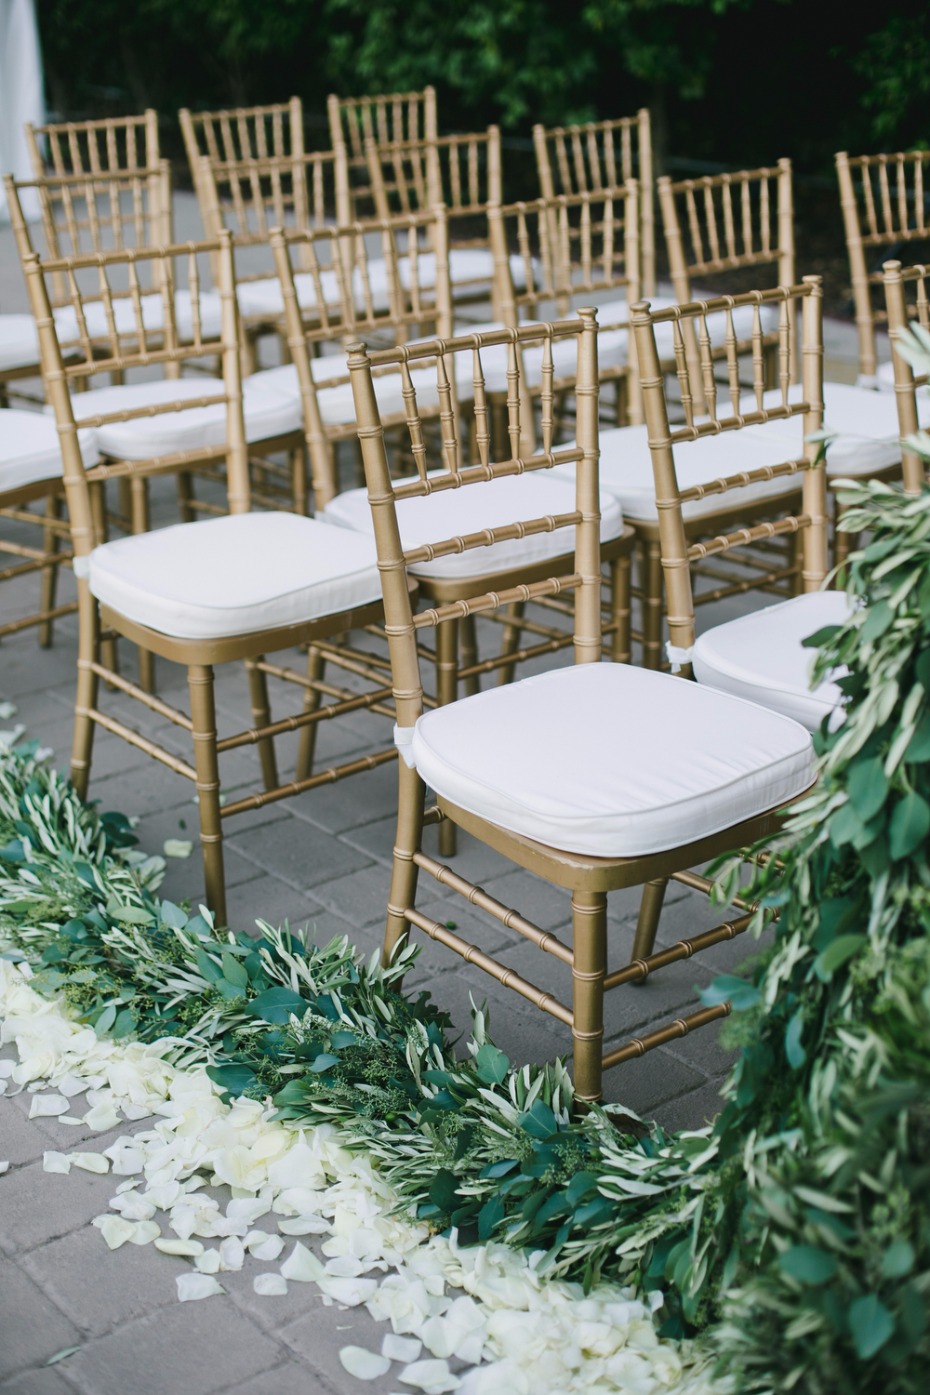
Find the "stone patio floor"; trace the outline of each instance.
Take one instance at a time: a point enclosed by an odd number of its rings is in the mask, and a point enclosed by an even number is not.
[[[107,1207],[115,1179],[79,1171],[67,1177],[43,1172],[44,1149],[105,1148],[135,1124],[101,1135],[45,1119],[27,1120],[31,1095],[0,1096],[0,1156],[11,1164],[0,1180],[0,1395],[357,1395],[364,1390],[384,1395],[397,1385],[396,1375],[365,1385],[343,1371],[337,1351],[349,1342],[378,1350],[384,1330],[360,1308],[325,1307],[312,1285],[293,1284],[285,1298],[260,1297],[251,1290],[255,1268],[222,1275],[227,1298],[180,1305],[174,1280],[186,1263],[131,1244],[111,1253],[89,1221]],[[322,941],[344,933],[367,956],[380,946],[394,825],[395,771],[391,764],[227,823],[227,871],[231,924],[249,928],[257,918],[304,927]],[[109,734],[97,731],[90,796],[102,807],[137,816],[141,847],[158,853],[168,838],[194,839],[193,857],[169,862],[162,892],[176,901],[202,898],[196,811],[187,782]],[[607,1074],[607,1096],[671,1128],[696,1127],[713,1116],[730,1059],[713,1026]],[[567,1031],[430,941],[425,943],[409,987],[427,987],[464,1035],[469,1027],[469,997],[487,1001],[493,1038],[516,1061],[540,1061],[569,1050]],[[14,702],[29,734],[54,749],[56,762],[65,769],[70,751],[77,623],[72,615],[56,623],[54,648],[41,651],[31,630],[0,645],[0,699]],[[608,997],[607,1038],[613,1043],[694,1007],[694,989],[735,968],[756,946],[739,940],[668,969],[642,987],[620,990]],[[566,901],[477,843],[464,839],[453,866],[548,929],[568,924]],[[489,929],[463,910],[462,902],[437,896],[424,909],[438,920],[453,919],[463,932],[545,986],[564,992],[564,968],[500,928]],[[385,719],[361,714],[323,725],[319,738],[321,759],[350,757],[385,743]],[[659,935],[663,944],[697,933],[722,918],[700,897],[679,887],[670,893]],[[827,375],[847,381],[855,377],[855,332],[851,325],[827,323]],[[26,298],[9,229],[0,229],[0,309],[25,310]],[[242,668],[231,664],[217,676],[220,723],[247,722],[247,692]],[[612,952],[630,943],[638,901],[632,893],[613,897],[611,917]],[[34,578],[0,590],[3,613],[25,613],[36,587]],[[228,756],[223,788],[244,784],[258,767],[252,752]],[[177,198],[178,236],[198,235],[192,196]],[[158,692],[183,701],[185,685],[162,663]],[[186,757],[183,733],[165,723],[159,731]],[[47,1360],[68,1346],[79,1350],[50,1368]],[[708,624],[729,613],[720,607],[708,612]],[[108,709],[122,708],[114,693],[105,695]]]

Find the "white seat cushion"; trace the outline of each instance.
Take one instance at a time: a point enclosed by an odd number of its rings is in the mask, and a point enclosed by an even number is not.
[[[58,433],[53,419],[43,413],[11,409],[0,409],[0,494],[48,479],[61,479],[63,469]],[[98,460],[95,432],[89,428],[82,428],[77,435],[85,465],[90,466]]]
[[[879,390],[886,391],[894,391],[894,369],[892,361],[879,363],[875,378],[875,385]]]
[[[402,499],[397,502],[397,516],[403,545],[406,550],[522,520],[572,512],[575,507],[575,486],[536,472],[438,492],[432,495]],[[412,565],[410,571],[420,577],[467,579],[536,563],[571,552],[574,547],[574,530],[565,527],[555,532],[537,534]],[[357,488],[338,495],[324,508],[327,521],[366,535],[374,535],[366,490]],[[622,511],[611,494],[601,493],[601,541],[617,538],[623,527]]]
[[[846,592],[826,591],[802,595],[707,630],[696,639],[692,656],[695,676],[702,685],[759,703],[797,721],[813,732],[818,729],[823,719],[837,708],[843,696],[834,679],[822,681],[811,691],[810,676],[816,652],[802,646],[802,641],[826,626],[844,624],[851,610]]]
[[[892,394],[846,384],[825,382],[823,386],[824,402],[824,429],[836,433],[827,446],[827,474],[832,477],[865,476],[897,464],[901,459],[900,430],[895,400]],[[803,419],[799,417],[748,428],[753,434],[784,438],[792,451],[800,454],[803,448]],[[917,399],[920,425],[930,426],[930,399],[921,392]],[[780,390],[772,389],[763,396],[764,406],[774,406],[781,402]],[[801,385],[791,385],[788,400],[801,401]],[[755,397],[748,396],[743,399],[743,410],[755,409]]]
[[[423,780],[440,795],[495,824],[565,851],[604,857],[624,857],[675,849],[784,803],[808,788],[815,776],[811,737],[800,725],[756,705],[665,674],[609,662],[560,669],[475,695],[422,715],[413,731],[412,758]]]
[[[153,416],[144,416],[97,427],[97,442],[100,452],[115,458],[143,460],[179,451],[222,445],[226,438],[226,407],[221,402],[212,406],[189,408]],[[222,380],[201,376],[174,380],[165,379],[105,387],[74,395],[72,405],[78,419],[138,408],[211,396],[223,392]],[[243,381],[243,401],[247,441],[254,443],[301,429],[302,417],[299,400],[249,379]]]
[[[255,512],[183,524],[110,542],[95,548],[89,559],[89,588],[100,601],[121,614],[156,631],[180,638],[217,638],[295,624],[344,611],[380,598],[381,592],[373,541],[360,535],[350,535],[315,520],[289,513]]]
[[[5,314],[0,314],[0,371],[38,366],[39,360],[39,347],[36,326],[32,316],[25,314]]]
[[[199,295],[200,335],[207,338],[217,337],[221,330],[221,301],[218,293],[205,291]],[[92,338],[108,338],[111,332],[105,305],[101,302],[88,301],[82,305],[88,334]],[[189,291],[179,289],[175,296],[175,310],[177,331],[182,340],[190,340],[193,336],[193,302]],[[160,293],[151,292],[141,295],[143,325],[147,331],[156,332],[164,328],[164,304]],[[74,309],[69,304],[55,309],[54,318],[59,338],[64,346],[79,339],[78,319]],[[122,297],[113,301],[112,307],[117,334],[128,337],[136,332],[135,308],[131,300]]]
[[[600,434],[600,486],[619,499],[626,519],[647,522],[657,521],[654,478],[646,425],[602,430]],[[680,490],[746,470],[781,463],[791,458],[789,443],[777,435],[769,439],[756,437],[747,429],[682,443],[674,449]],[[723,507],[737,508],[742,505],[780,497],[800,488],[800,478],[790,476],[756,483],[723,495],[713,494],[683,505],[684,518],[699,518],[713,513]],[[574,479],[574,466],[557,471],[567,479]]]
[[[310,359],[312,376],[317,386],[317,401],[324,424],[334,426],[353,425],[356,420],[354,400],[350,381],[327,386],[327,379],[344,376],[347,372],[345,355],[325,355]],[[399,372],[381,373],[373,379],[380,412],[383,418],[404,414],[403,382]],[[296,366],[289,364],[255,373],[248,381],[287,395],[300,406],[300,390]],[[431,368],[414,369],[409,376],[417,394],[417,406],[422,409],[436,408],[439,402],[435,370]],[[470,385],[467,392],[464,387],[458,392],[460,402],[471,396]]]

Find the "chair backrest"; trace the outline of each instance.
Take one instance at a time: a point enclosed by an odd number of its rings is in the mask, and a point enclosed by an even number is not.
[[[729,277],[743,269],[774,268],[776,285],[793,285],[795,276],[791,161],[783,158],[775,166],[673,182],[666,176],[656,181],[672,284],[679,303],[691,300],[695,279]]]
[[[541,195],[545,198],[618,188],[634,177],[640,185],[640,278],[644,295],[653,295],[656,289],[656,264],[653,167],[650,114],[644,107],[634,115],[613,120],[547,128],[538,123],[533,130],[534,147]]]
[[[347,387],[349,376],[347,370],[317,378],[310,366],[321,350],[334,349],[344,361],[344,344],[361,336],[384,344],[407,345],[412,339],[431,334],[445,337],[452,334],[452,312],[445,211],[441,208],[393,219],[311,230],[275,229],[271,235],[276,271],[283,290],[288,351],[298,370],[316,508],[321,509],[338,491],[332,440],[356,434],[351,415],[344,426],[325,423],[318,395]],[[448,411],[456,411],[455,383],[448,384]],[[404,379],[407,369],[394,370]]]
[[[367,97],[340,98],[333,93],[326,99],[332,149],[345,160],[349,178],[352,218],[378,215],[372,203],[371,177],[366,147],[370,142],[380,146],[399,145],[434,141],[439,137],[435,89],[430,86],[420,90]]]
[[[839,151],[836,162],[859,343],[860,378],[871,386],[878,368],[876,325],[885,322],[885,307],[881,301],[882,272],[879,263],[902,243],[930,240],[930,151],[913,151],[854,157]],[[868,258],[874,258],[871,270]]]
[[[149,109],[139,116],[37,125],[26,123],[25,129],[34,174],[38,179],[50,172],[58,176],[73,174],[113,174],[121,172],[136,172],[156,166],[160,159],[158,117],[155,110]]]
[[[801,533],[803,546],[802,578],[805,591],[818,589],[826,577],[828,564],[825,479],[819,444],[809,438],[822,427],[822,287],[819,277],[806,277],[802,284],[681,305],[651,312],[646,302],[634,307],[632,316],[654,474],[662,563],[665,578],[671,655],[686,666],[694,637],[694,606],[690,564],[776,537]],[[790,418],[802,418],[803,451],[781,463],[745,469],[684,489],[679,487],[675,455],[685,456],[691,443],[740,430],[749,433]],[[799,475],[802,481],[801,513],[787,511],[774,518],[778,501],[768,501],[763,522],[745,522],[722,533],[715,519],[712,537],[695,537],[696,527],[687,525],[682,508],[690,502],[720,495],[722,508],[739,514],[742,491],[765,481]],[[778,388],[767,390],[764,366],[762,308],[775,307],[779,317]],[[734,317],[747,310],[752,317],[751,348],[754,381],[748,394],[741,379],[741,346],[734,329]],[[678,400],[669,408],[669,385],[660,359],[655,326],[672,326]],[[690,337],[699,347],[702,388],[699,406],[686,341]],[[791,393],[794,363],[803,365],[800,392]],[[801,306],[800,346],[794,343]],[[722,363],[725,367],[725,384],[718,383]],[[788,493],[788,505],[797,495]]]
[[[239,332],[231,235],[225,232],[216,242],[184,243],[161,248],[119,249],[47,262],[30,252],[24,265],[31,306],[38,325],[42,367],[60,438],[75,555],[84,556],[98,541],[89,486],[112,477],[136,477],[188,468],[222,457],[227,461],[228,503],[231,512],[247,511],[251,502],[242,403]],[[81,391],[97,374],[125,376],[135,370],[159,369],[167,378],[179,378],[186,362],[221,359],[223,387],[209,382],[197,396],[88,415],[77,412],[82,425],[97,427],[199,407],[224,405],[226,414],[226,440],[221,446],[195,447],[159,459],[114,461],[85,469],[77,439],[75,404],[80,405]],[[219,316],[215,328],[204,326],[202,264],[212,258],[219,267]],[[53,310],[49,288],[53,277],[63,277],[69,288],[69,313]],[[151,316],[152,296],[158,297],[159,314]],[[186,306],[185,324],[179,324],[179,305]]]
[[[5,184],[13,229],[21,259],[36,251],[46,260],[55,260],[118,248],[168,245],[173,241],[170,172],[168,161],[160,161],[155,167],[117,173],[62,175],[25,181],[6,176]],[[43,245],[35,236],[35,224],[27,221],[23,205],[30,197],[38,202]],[[67,296],[67,291],[60,279],[55,291],[56,304]]]
[[[491,612],[512,602],[575,592],[574,640],[576,662],[599,662],[601,655],[596,326],[594,310],[583,310],[571,321],[410,344],[399,350],[368,352],[360,342],[350,346],[348,360],[381,575],[399,732],[409,731],[424,708],[417,637],[421,630],[455,619]],[[525,518],[465,536],[440,537],[404,551],[398,526],[396,506],[404,501],[501,480],[570,463],[576,466],[576,508],[563,515]],[[413,613],[406,568],[437,558],[557,529],[573,529],[575,545],[572,571],[543,578]],[[471,369],[475,394],[467,419],[446,418],[440,440],[432,446],[412,393],[406,410],[410,450],[416,463],[416,476],[398,478],[387,448],[372,375],[383,369],[421,369],[435,378],[435,391],[441,396],[456,378],[456,360],[463,356]],[[543,394],[542,452],[520,456],[522,436],[519,345],[543,344],[543,373],[552,387],[552,343],[570,336],[578,341],[578,364],[575,384],[578,406],[576,445],[562,450],[555,446],[551,391]],[[501,345],[508,346],[514,391],[508,393],[505,419],[497,440],[484,381],[482,354]],[[473,440],[474,460],[468,455]]]
[[[920,328],[925,348],[930,348],[930,266],[920,264],[905,267],[898,261],[887,261],[883,268],[883,281],[894,371],[895,391],[901,440],[913,437],[920,429],[917,400],[917,388],[926,388],[930,382],[930,373],[924,371],[916,374],[909,357],[900,351],[901,336],[912,323]],[[912,450],[904,449],[902,453],[902,470],[905,492],[912,494],[920,493],[927,480],[927,461]]]
[[[417,211],[443,203],[446,207],[452,229],[455,220],[483,217],[489,204],[501,202],[503,195],[500,132],[497,126],[489,126],[486,131],[441,137],[428,141],[408,141],[385,144],[369,141],[365,148],[376,215],[380,218]]]
[[[205,216],[206,196],[201,184],[202,161],[205,156],[215,165],[230,165],[243,161],[303,156],[304,150],[303,113],[301,98],[292,97],[288,102],[263,106],[225,109],[211,112],[193,112],[185,107],[179,111],[179,120],[189,165],[205,229],[207,225]]]

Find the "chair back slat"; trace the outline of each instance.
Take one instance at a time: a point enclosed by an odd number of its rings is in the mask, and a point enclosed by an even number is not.
[[[423,629],[538,597],[574,593],[576,662],[598,661],[601,657],[599,504],[598,487],[596,323],[594,310],[583,310],[576,320],[421,342],[396,350],[370,352],[359,342],[349,346],[349,366],[382,582],[398,727],[411,728],[424,708],[418,635]],[[501,434],[496,436],[484,395],[477,387],[485,378],[482,356],[510,349],[508,375],[521,372],[522,355],[514,350],[572,336],[578,344],[578,366],[575,385],[579,405],[575,446],[522,455],[513,449],[520,439],[509,405],[522,397],[519,381],[508,387],[508,414]],[[472,532],[420,541],[404,550],[398,520],[398,506],[415,497],[423,500],[449,489],[465,489],[571,462],[576,466],[576,498],[574,510],[547,517],[526,517]],[[472,419],[448,424],[455,438],[445,432],[433,451],[433,467],[419,470],[415,478],[400,474],[399,457],[389,454],[376,394],[377,371],[407,365],[414,371],[430,370],[438,383],[455,381],[457,358],[471,363],[476,388]],[[574,547],[567,540],[561,570],[554,563],[552,575],[532,578],[412,614],[407,568],[445,557],[564,528],[574,534]],[[412,443],[429,442],[414,403],[407,419]],[[474,464],[470,454],[470,442],[475,442]]]
[[[388,147],[432,143],[439,137],[435,89],[429,86],[421,90],[366,97],[341,98],[334,94],[329,95],[327,106],[332,150],[346,163],[351,203],[345,214],[347,219],[382,215],[374,203],[368,146]],[[401,178],[393,211],[414,212],[416,205],[403,205],[405,181]]]
[[[102,175],[141,171],[158,165],[160,158],[157,112],[149,108],[142,115],[123,118],[109,118],[78,122],[52,123],[42,125],[27,123],[25,129],[34,176],[38,179],[50,173],[59,177],[72,174]]]
[[[689,569],[695,562],[776,537],[802,535],[804,590],[818,590],[827,574],[826,490],[819,444],[812,438],[822,426],[822,290],[819,277],[807,277],[802,284],[651,311],[645,301],[634,307],[633,316],[650,449],[652,455],[662,563],[668,599],[670,645],[685,655],[694,643],[694,599]],[[689,488],[680,487],[676,457],[684,464],[690,443],[742,430],[748,431],[798,417],[804,444],[795,458],[786,439],[784,461],[704,479]],[[760,483],[796,476],[801,480],[801,510],[792,507],[797,494],[787,494],[780,514],[777,500],[767,501],[764,520],[755,522],[747,505],[745,519],[710,537],[701,535],[699,519],[689,520],[685,506],[713,496],[733,495],[728,512],[740,514],[739,491]],[[684,408],[685,423],[673,426],[666,376],[659,354],[656,326],[672,325],[675,345],[678,409]],[[778,309],[778,387],[766,391],[762,363],[764,340],[761,311],[766,306]],[[748,310],[752,316],[753,394],[746,400],[738,360],[748,351],[734,329],[734,316]],[[698,345],[703,398],[700,416],[693,411],[694,359],[687,347],[689,338]],[[723,360],[727,393],[720,394],[716,380]],[[799,390],[794,389],[794,364],[802,365]],[[712,328],[722,342],[711,343]],[[751,443],[747,437],[747,455],[751,460]],[[798,309],[802,327],[798,338]]]

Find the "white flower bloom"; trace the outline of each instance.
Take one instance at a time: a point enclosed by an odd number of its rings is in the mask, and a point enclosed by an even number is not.
[[[349,1345],[340,1349],[339,1358],[345,1370],[357,1379],[367,1381],[374,1380],[385,1374],[390,1368],[390,1360],[359,1346]]]
[[[285,1296],[288,1291],[288,1285],[286,1279],[279,1274],[269,1272],[257,1275],[253,1281],[253,1289],[256,1294],[267,1296]]]
[[[176,1277],[178,1297],[181,1302],[198,1300],[221,1294],[226,1292],[215,1278],[203,1273],[186,1273]]]

